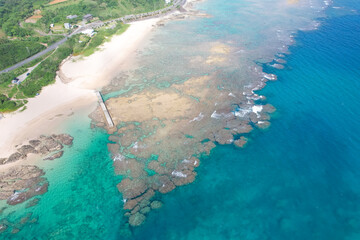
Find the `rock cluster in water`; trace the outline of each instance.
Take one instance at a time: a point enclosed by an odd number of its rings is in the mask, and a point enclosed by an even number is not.
[[[37,139],[29,140],[28,144],[22,145],[17,147],[17,151],[9,156],[8,158],[0,158],[0,164],[5,164],[13,162],[20,160],[26,160],[29,154],[34,154],[44,158],[44,160],[53,160],[59,158],[63,155],[63,150],[64,145],[68,146],[72,146],[73,139],[70,135],[66,134],[54,134],[50,136],[41,136]]]
[[[38,220],[38,218],[33,216],[33,213],[29,212],[31,213],[28,213],[24,216],[14,221],[10,221],[6,219],[5,218],[0,220],[0,234],[6,232],[6,231],[11,233],[14,234],[18,233],[24,225],[29,224],[33,224],[37,222]],[[1,210],[0,212],[1,214]]]
[[[0,200],[6,200],[9,205],[15,205],[23,202],[37,195],[40,195],[46,192],[48,187],[48,183],[45,178],[42,177],[44,174],[43,170],[40,169],[36,166],[23,165],[19,166],[15,166],[10,168],[4,172],[0,173]]]
[[[18,161],[23,161],[24,165],[18,165],[7,168],[2,172],[0,174],[0,200],[6,200],[9,205],[15,205],[23,202],[37,195],[40,195],[46,192],[49,184],[43,176],[45,172],[36,166],[30,165],[26,165],[26,161],[30,154],[36,157],[40,157],[46,160],[53,160],[62,156],[64,145],[71,146],[73,142],[73,138],[67,134],[54,135],[48,136],[41,136],[37,139],[30,140],[28,144],[22,145],[17,147],[17,151],[6,158],[1,159],[1,164],[6,164]],[[33,199],[26,207],[30,207],[38,203],[38,199]]]
[[[123,195],[125,209],[131,226],[139,226],[146,218],[146,214],[162,205],[157,200],[161,194],[168,193],[177,187],[194,182],[196,175],[195,169],[200,165],[200,158],[203,154],[207,154],[218,144],[234,144],[242,148],[247,142],[246,135],[255,128],[265,128],[269,126],[270,113],[276,109],[268,104],[255,103],[255,101],[262,101],[264,97],[257,95],[254,91],[261,89],[267,80],[276,80],[276,75],[262,74],[262,81],[250,85],[243,89],[220,87],[222,77],[219,71],[214,73],[197,77],[192,77],[184,81],[171,84],[165,88],[151,87],[107,100],[106,104],[115,125],[118,129],[108,129],[110,135],[108,148],[112,155],[114,162],[115,172],[124,177],[117,187]],[[199,56],[189,61],[206,66],[223,66],[228,64],[227,54],[232,51],[226,44],[214,43],[211,48],[209,57]],[[100,107],[89,116],[93,119],[92,125],[107,128]]]

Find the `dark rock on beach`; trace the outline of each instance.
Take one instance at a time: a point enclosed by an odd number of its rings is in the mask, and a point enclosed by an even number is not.
[[[39,140],[30,140],[29,143],[31,146],[36,147],[40,145],[41,143],[41,141]]]
[[[37,151],[33,146],[29,145],[25,145],[21,146],[21,147],[17,149],[19,153],[20,153],[25,156],[26,156],[30,153],[37,153]]]
[[[52,135],[52,138],[58,141],[62,144],[69,146],[71,146],[73,143],[73,137],[67,134],[63,134],[55,135],[56,134]]]
[[[10,156],[6,162],[6,163],[13,162],[18,160],[23,159],[26,157],[18,152],[16,152],[11,155]]]
[[[53,137],[45,137],[44,139],[43,137],[42,145],[43,143],[42,152],[44,152],[45,154],[46,150],[49,152],[62,150],[63,146],[60,142],[56,141]]]
[[[48,160],[52,160],[61,157],[63,154],[63,152],[57,152],[63,149],[63,145],[70,146],[73,144],[73,137],[67,134],[61,134],[57,135],[53,134],[52,136],[42,136],[38,139],[29,140],[29,144],[25,144],[18,147],[16,152],[12,154],[7,158],[0,158],[0,164],[5,164],[10,162],[14,162],[22,159],[26,159],[29,153],[43,155],[48,155],[56,151],[56,153],[45,159]]]

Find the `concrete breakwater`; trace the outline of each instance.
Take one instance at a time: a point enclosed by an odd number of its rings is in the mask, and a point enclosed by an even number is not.
[[[96,95],[98,99],[100,106],[103,112],[107,123],[110,128],[114,127],[114,125],[111,117],[109,113],[103,100],[100,92],[98,91],[96,91]]]

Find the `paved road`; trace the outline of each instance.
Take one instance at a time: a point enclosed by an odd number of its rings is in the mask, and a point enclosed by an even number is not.
[[[103,25],[106,23],[117,21],[129,22],[139,20],[141,19],[154,17],[158,15],[160,15],[168,11],[172,10],[178,6],[181,5],[181,6],[185,4],[186,0],[175,0],[172,5],[166,8],[152,12],[133,15],[129,15],[119,18],[107,21],[105,23],[101,22],[90,23],[75,30],[75,31],[68,35],[63,39],[57,42],[50,46],[46,49],[20,62],[12,66],[1,71],[0,70],[0,74],[8,72],[20,67],[38,58],[55,49],[62,44],[70,37],[73,35],[78,33],[88,28],[98,27]]]
[[[65,38],[55,43],[44,50],[22,61],[8,68],[1,71],[0,72],[1,73],[5,73],[11,71],[28,63],[38,58],[55,49],[60,45],[64,43],[67,39],[67,37],[65,37]]]

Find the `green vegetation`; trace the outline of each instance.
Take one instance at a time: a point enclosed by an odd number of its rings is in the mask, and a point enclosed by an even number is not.
[[[42,9],[43,13],[43,18],[40,19],[40,21],[47,26],[52,23],[65,23],[63,22],[75,23],[79,20],[85,15],[90,13],[95,17],[97,17],[101,20],[106,20],[120,17],[129,14],[147,12],[162,8],[165,4],[165,0],[124,0],[120,1],[116,0],[72,0],[54,5],[47,5]],[[78,15],[78,19],[69,20],[65,18],[69,15]]]
[[[110,39],[112,35],[122,33],[127,29],[129,25],[120,23],[112,26],[106,26],[101,29],[91,38],[88,36],[81,34],[75,35],[69,39],[55,51],[24,66],[7,73],[0,74],[0,94],[3,95],[0,107],[0,112],[7,112],[16,110],[22,107],[26,104],[28,98],[36,96],[44,86],[54,83],[56,74],[58,67],[63,60],[71,54],[83,54],[87,56],[94,52],[101,44]],[[11,81],[16,77],[26,72],[28,67],[33,66],[39,62],[42,61],[27,77],[20,85],[12,84]]]
[[[0,111],[2,112],[6,112],[13,111],[17,109],[22,106],[18,106],[16,102],[11,100],[6,96],[2,94],[0,94]]]
[[[4,39],[0,39],[0,69],[4,69],[15,64],[16,63],[21,61],[29,57],[46,48],[46,47],[36,42],[30,41],[25,41],[15,40],[11,41],[3,38]]]
[[[69,41],[59,48],[51,55],[37,66],[31,73],[23,83],[19,86],[19,90],[23,93],[25,97],[33,97],[40,92],[43,87],[52,83],[55,81],[56,72],[61,61],[70,55],[72,51],[71,41]]]
[[[9,40],[5,38],[0,38],[0,70],[4,69],[13,65],[37,53],[46,48],[45,44],[49,45],[63,38],[63,36],[54,35],[54,36],[31,37],[20,39],[13,40]]]
[[[46,35],[50,33],[50,24],[54,24],[59,27],[52,32],[63,33],[68,32],[63,29],[63,24],[67,22],[75,25],[81,22],[83,16],[90,13],[97,19],[103,20],[107,20],[120,17],[129,14],[133,14],[152,11],[158,9],[163,8],[165,4],[165,0],[71,0],[51,5],[49,4],[50,0],[0,0],[0,70],[4,69],[31,56],[45,48],[46,44],[50,45],[58,40],[61,36]],[[86,52],[87,55],[92,53],[99,44],[103,42],[101,38],[102,32],[94,39]],[[25,24],[24,20],[34,15],[35,13],[42,18],[34,19],[35,23],[27,22]],[[72,19],[67,19],[67,15],[76,15],[79,17]],[[106,37],[108,33],[104,33],[103,37]]]

